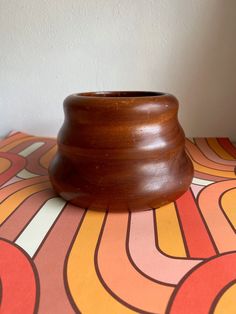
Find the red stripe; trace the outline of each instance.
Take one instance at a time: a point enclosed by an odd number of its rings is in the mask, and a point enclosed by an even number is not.
[[[32,314],[34,311],[36,303],[36,293],[37,287],[36,280],[34,272],[32,265],[30,261],[22,251],[12,244],[1,239],[0,242],[0,272],[2,295],[0,313],[17,313]]]
[[[26,141],[22,142],[18,144],[12,148],[11,148],[9,152],[16,154],[20,153],[20,152],[28,147],[33,144],[39,142],[43,142],[45,145],[46,143],[52,146],[55,145],[56,141],[56,139],[47,138],[41,137],[33,137],[35,138],[30,138]],[[44,147],[43,146],[42,146],[38,148],[37,151],[41,149],[40,148]],[[32,153],[31,154],[35,153],[35,151]]]
[[[194,199],[193,195],[189,189],[185,194],[183,194],[180,198],[176,200],[177,210],[180,218],[185,239],[187,243],[187,247],[191,258],[207,258],[216,255],[216,252],[213,245],[205,225],[200,214]]]
[[[11,163],[11,164],[10,168],[5,171],[1,174],[0,175],[0,186],[2,185],[14,176],[21,170],[25,167],[26,160],[22,157],[14,154],[3,152],[5,153],[0,152],[0,157],[2,157],[8,159]]]
[[[48,181],[48,176],[39,176],[37,177],[36,177],[19,181],[13,183],[9,185],[3,187],[0,191],[0,203],[6,199],[7,197],[20,190],[26,187],[32,186],[32,185],[43,182]]]
[[[56,141],[54,140],[50,140],[52,141],[45,141],[45,144],[32,153],[28,156],[26,157],[27,161],[27,164],[26,169],[30,171],[31,172],[41,175],[46,175],[48,172],[48,170],[41,166],[40,162],[39,162],[41,157],[49,151],[52,147],[56,145]]]
[[[224,178],[217,176],[216,176],[209,174],[201,172],[199,172],[195,170],[194,171],[194,177],[202,179],[204,179],[219,182],[217,181],[222,181]]]
[[[36,266],[40,277],[40,290],[39,313],[52,313],[52,308],[54,313],[60,314],[64,313],[69,314],[75,313],[70,303],[65,286],[65,283],[63,277],[63,272],[66,272],[65,258],[66,255],[71,242],[81,220],[84,210],[69,204],[67,204],[65,209],[49,234],[36,256],[34,260]],[[49,265],[53,265],[53,271],[49,271]]]
[[[182,313],[201,314],[210,313],[211,308],[214,304],[214,301],[217,296],[224,287],[231,282],[236,279],[236,253],[234,252],[217,257],[206,262],[194,269],[183,282],[176,294],[170,306],[171,307],[169,313],[172,314],[184,314]]]
[[[0,237],[13,241],[27,224],[30,220],[38,211],[42,207],[45,202],[56,195],[54,191],[50,189],[47,189],[36,193],[30,196],[23,201],[14,211],[8,219],[4,221],[4,222],[0,227]]]
[[[39,161],[41,156],[43,155],[49,150],[56,144],[56,140],[54,139],[49,139],[45,138],[35,137],[34,139],[30,139],[27,141],[20,143],[16,146],[11,149],[10,152],[16,154],[17,154],[31,145],[37,142],[44,142],[44,144],[35,151],[25,157],[27,163],[25,168],[29,171],[36,174],[41,175],[46,175],[47,173],[47,169],[46,169],[40,165]]]
[[[7,136],[3,139],[0,140],[0,148],[1,148],[13,142],[25,137],[25,138],[28,137],[29,137],[29,135],[22,133],[15,133],[15,134],[8,136]]]
[[[232,157],[236,158],[236,147],[232,144],[228,138],[219,138],[217,139],[219,143]]]

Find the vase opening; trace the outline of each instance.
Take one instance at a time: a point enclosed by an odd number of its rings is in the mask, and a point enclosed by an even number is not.
[[[78,96],[93,97],[121,97],[119,98],[126,97],[124,98],[131,97],[154,97],[163,96],[167,94],[159,92],[140,91],[102,91],[100,92],[88,92],[75,94]]]

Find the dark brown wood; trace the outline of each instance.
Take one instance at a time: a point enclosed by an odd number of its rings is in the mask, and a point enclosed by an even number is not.
[[[185,151],[185,135],[177,119],[178,107],[178,100],[170,94],[151,92],[125,92],[104,92],[75,94],[66,98],[64,102],[65,121],[58,135],[58,151],[49,168],[50,179],[55,190],[65,199],[83,208],[91,208],[97,210],[112,210],[116,211],[131,210],[145,210],[158,207],[176,199],[188,189],[193,176],[193,169],[192,164]]]

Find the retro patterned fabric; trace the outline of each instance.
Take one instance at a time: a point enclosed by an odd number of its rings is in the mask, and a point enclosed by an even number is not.
[[[33,313],[52,314],[69,313],[100,314],[146,313],[197,314],[206,313],[223,314],[236,313],[236,177],[235,173],[236,159],[236,149],[227,138],[206,138],[186,139],[186,149],[194,164],[195,174],[191,186],[187,192],[175,202],[157,209],[138,213],[126,213],[96,212],[91,209],[86,211],[69,204],[55,194],[50,185],[47,170],[49,163],[56,151],[56,139],[31,136],[20,132],[13,132],[0,143],[0,313]]]

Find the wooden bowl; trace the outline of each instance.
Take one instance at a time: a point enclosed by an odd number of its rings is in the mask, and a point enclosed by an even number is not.
[[[117,91],[115,92],[93,92],[74,94],[66,98],[64,102],[65,121],[58,135],[58,151],[49,168],[50,179],[54,188],[61,197],[83,208],[91,208],[97,210],[112,210],[116,211],[133,210],[145,210],[159,207],[176,199],[187,190],[192,180],[193,174],[192,164],[185,151],[185,135],[177,119],[178,103],[176,98],[169,94],[154,92],[130,91]]]

